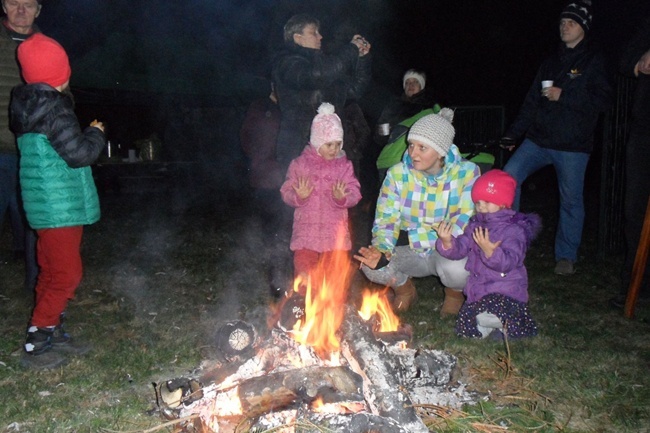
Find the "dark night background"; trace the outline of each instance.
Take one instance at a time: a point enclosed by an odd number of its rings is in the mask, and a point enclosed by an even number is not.
[[[558,45],[558,16],[566,0],[334,0],[330,1],[294,0],[154,0],[45,0],[37,23],[45,33],[60,41],[70,54],[73,71],[71,83],[78,101],[80,120],[85,123],[95,117],[107,122],[109,139],[127,143],[155,132],[165,138],[170,124],[197,123],[196,106],[213,108],[200,112],[207,124],[228,123],[231,131],[215,131],[212,136],[230,136],[250,100],[268,95],[269,58],[281,41],[282,26],[293,13],[308,12],[320,19],[324,50],[334,44],[338,34],[362,33],[372,44],[374,84],[361,104],[370,122],[375,120],[390,94],[401,93],[401,76],[406,69],[413,67],[423,69],[428,75],[427,85],[436,100],[445,105],[504,105],[507,125],[516,113],[543,57]],[[635,0],[593,0],[594,21],[591,36],[599,41],[610,59],[614,74],[618,53],[637,24],[650,10],[650,2]],[[224,118],[222,107],[238,107],[237,114]]]

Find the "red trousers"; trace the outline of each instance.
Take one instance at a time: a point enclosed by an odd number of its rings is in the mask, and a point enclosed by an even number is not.
[[[31,325],[39,327],[55,326],[59,324],[59,316],[66,308],[69,300],[73,298],[76,290],[82,279],[82,265],[80,249],[83,230],[83,226],[72,226],[74,227],[54,228],[37,230],[38,237],[37,244],[37,259],[40,269],[35,290],[35,306],[32,314]]]

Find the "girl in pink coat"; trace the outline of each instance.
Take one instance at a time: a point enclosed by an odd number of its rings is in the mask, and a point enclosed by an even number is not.
[[[287,172],[286,179],[280,190],[285,203],[295,208],[290,248],[294,253],[294,275],[306,277],[324,255],[336,250],[350,251],[351,243],[348,222],[348,209],[356,205],[361,199],[360,185],[353,172],[353,165],[342,150],[343,140],[343,127],[340,119],[334,111],[334,106],[328,103],[322,103],[311,125],[310,142],[304,149],[301,155],[291,162]]]

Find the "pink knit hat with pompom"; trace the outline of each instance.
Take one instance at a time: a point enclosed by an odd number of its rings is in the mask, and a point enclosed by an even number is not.
[[[334,141],[343,141],[343,136],[344,136],[342,124],[340,118],[335,112],[334,106],[330,103],[324,102],[318,107],[318,113],[314,118],[311,125],[310,138],[310,145],[317,151],[323,144]]]

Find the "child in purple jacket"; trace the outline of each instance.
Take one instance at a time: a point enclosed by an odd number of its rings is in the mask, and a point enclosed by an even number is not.
[[[460,310],[456,323],[456,332],[459,336],[485,338],[492,333],[492,338],[501,338],[505,331],[509,338],[537,336],[537,325],[530,315],[528,305],[528,279],[524,261],[527,249],[541,228],[541,218],[535,214],[524,214],[511,209],[516,189],[516,181],[508,174],[500,170],[490,170],[478,178],[472,189],[472,198],[476,207],[476,213],[470,220],[462,235],[456,238],[452,236],[451,225],[446,221],[441,223],[436,230],[438,234],[436,249],[444,257],[455,260],[467,257],[466,269],[470,274],[464,290],[467,300]]]
[[[351,247],[350,234],[348,224],[348,208],[355,206],[361,200],[360,185],[354,174],[353,166],[342,149],[343,141],[343,127],[340,119],[334,111],[334,106],[328,103],[322,103],[318,109],[318,113],[312,121],[309,144],[304,148],[301,155],[291,162],[287,172],[286,179],[280,190],[284,202],[295,209],[290,249],[294,252],[294,273],[296,277],[300,275],[304,277],[315,267],[322,255],[337,250],[349,251]]]

